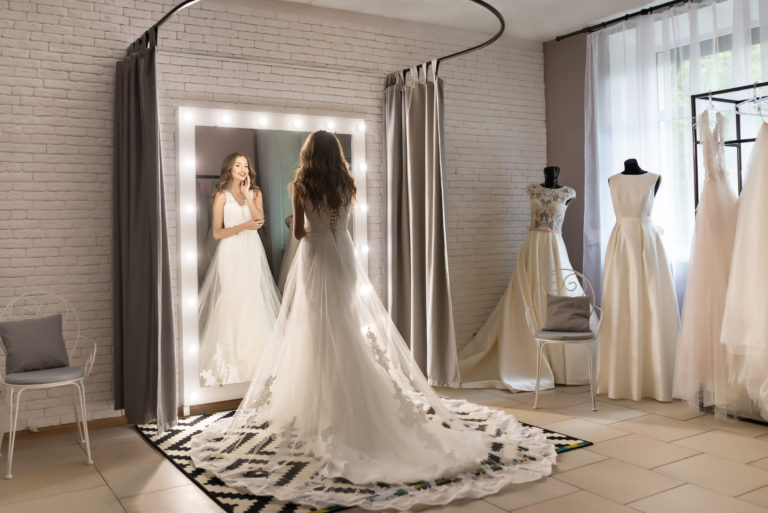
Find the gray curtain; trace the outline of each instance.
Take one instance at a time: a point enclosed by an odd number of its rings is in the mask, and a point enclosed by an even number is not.
[[[129,47],[126,57],[116,65],[114,132],[114,345],[115,408],[124,409],[128,424],[138,424],[156,420],[160,431],[175,424],[177,419],[175,351],[165,209],[160,147],[155,60],[157,32],[152,29]]]
[[[388,205],[387,219],[388,309],[397,327],[410,346],[412,354],[431,384],[439,386],[459,386],[460,382],[450,290],[444,214],[445,210],[443,100],[443,83],[434,73],[430,77],[429,68],[437,69],[433,62],[422,66],[426,75],[406,84],[402,73],[393,73],[387,77],[385,97],[386,162]],[[411,77],[418,77],[418,72],[411,68]]]

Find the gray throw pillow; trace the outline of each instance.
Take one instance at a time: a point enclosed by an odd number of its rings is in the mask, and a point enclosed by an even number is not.
[[[0,338],[7,354],[6,363],[6,374],[12,374],[22,372],[70,366],[62,333],[62,317],[60,313],[49,317],[16,321],[0,322]]]
[[[590,331],[590,314],[591,296],[562,296],[547,294],[547,308],[546,321],[543,330],[550,331],[586,332]]]

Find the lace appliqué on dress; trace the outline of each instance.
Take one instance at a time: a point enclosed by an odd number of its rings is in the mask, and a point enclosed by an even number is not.
[[[544,187],[538,184],[529,184],[526,189],[530,199],[531,219],[530,229],[534,230],[558,232],[561,230],[567,206],[567,201],[576,195],[574,190],[570,187],[565,186],[555,189]]]

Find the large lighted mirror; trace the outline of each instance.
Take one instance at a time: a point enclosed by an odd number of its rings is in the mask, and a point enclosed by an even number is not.
[[[223,329],[221,335],[201,337],[201,315],[205,316],[203,297],[210,297],[207,289],[201,290],[208,275],[218,271],[212,260],[222,239],[213,237],[214,201],[225,158],[235,153],[248,157],[236,160],[247,162],[255,185],[259,190],[264,223],[258,230],[258,241],[264,252],[268,269],[259,276],[281,293],[298,243],[291,235],[291,204],[288,187],[298,164],[299,151],[309,133],[320,128],[337,134],[356,179],[358,192],[351,230],[360,258],[367,262],[365,176],[365,124],[361,119],[342,117],[190,107],[180,107],[178,111],[178,174],[181,317],[181,333],[183,349],[184,390],[183,403],[187,410],[189,406],[243,397],[248,385],[249,369],[258,362],[236,368],[244,358],[229,357],[234,361],[226,362],[226,355],[232,336]],[[262,340],[269,337],[269,328],[252,328],[263,323],[253,322],[247,336],[238,340],[239,348],[249,343],[249,337]],[[222,353],[226,365],[232,365],[232,372],[211,371],[211,354]],[[247,266],[250,273],[259,268],[252,253],[244,252],[242,266]],[[261,319],[263,314],[255,309],[247,315],[252,320]],[[239,201],[223,208],[239,209]],[[245,288],[240,293],[247,299],[250,291]],[[230,194],[229,202],[243,199]]]

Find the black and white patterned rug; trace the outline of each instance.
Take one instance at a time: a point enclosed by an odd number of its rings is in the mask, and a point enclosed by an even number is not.
[[[233,513],[329,513],[346,509],[342,507],[334,507],[319,509],[283,502],[268,496],[257,496],[228,486],[211,472],[194,466],[189,456],[191,439],[207,426],[233,414],[234,409],[213,414],[203,414],[181,418],[176,426],[161,435],[157,435],[156,424],[152,423],[137,426],[137,430],[153,445],[159,450],[181,471],[226,511]],[[559,433],[540,428],[546,435],[548,440],[552,442],[558,454],[571,450],[592,445],[590,442]]]

